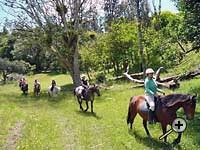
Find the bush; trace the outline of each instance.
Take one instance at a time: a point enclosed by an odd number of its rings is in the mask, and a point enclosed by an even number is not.
[[[99,73],[98,75],[97,73],[96,80],[100,83],[104,83],[106,79],[106,77],[104,73]]]

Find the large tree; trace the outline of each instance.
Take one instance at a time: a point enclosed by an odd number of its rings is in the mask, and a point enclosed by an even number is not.
[[[63,67],[69,71],[73,81],[74,86],[78,86],[80,83],[79,58],[79,49],[78,45],[80,36],[82,32],[82,26],[84,23],[84,19],[81,17],[85,16],[84,14],[90,7],[87,6],[94,4],[86,0],[27,0],[23,1],[21,0],[0,0],[0,2],[13,9],[17,15],[18,19],[16,27],[21,30],[27,30],[27,28],[36,28],[37,26],[38,31],[38,35],[43,38],[43,42],[48,48],[48,50],[55,54],[58,58]]]
[[[187,40],[185,41],[190,41],[192,44],[192,49],[185,51],[185,53],[187,53],[194,50],[200,50],[200,1],[198,0],[173,0],[177,2],[177,5],[181,14],[182,14],[184,19],[183,22],[183,29],[182,31],[183,35],[182,39]]]

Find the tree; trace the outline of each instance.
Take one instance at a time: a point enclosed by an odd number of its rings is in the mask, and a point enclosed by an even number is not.
[[[18,37],[17,38],[15,42],[14,49],[12,52],[12,53],[14,60],[22,60],[32,65],[35,65],[35,70],[33,71],[37,72],[49,70],[51,71],[54,70],[54,71],[58,71],[57,69],[62,67],[58,64],[58,60],[49,50],[48,52],[48,47],[44,44],[42,36],[41,37],[37,31],[37,27],[36,29],[29,30],[29,32],[19,31],[14,32],[13,31],[12,36]],[[53,66],[58,66],[56,67]]]
[[[173,0],[177,2],[177,5],[181,14],[182,14],[184,19],[183,20],[183,24],[182,33],[183,31],[182,41],[188,41],[192,43],[192,48],[189,50],[184,53],[186,53],[195,50],[200,50],[200,30],[199,26],[200,14],[200,2],[197,0]]]
[[[82,28],[83,22],[82,18],[83,14],[87,11],[88,7],[88,0],[48,0],[50,1],[38,0],[37,1],[29,0],[24,1],[18,0],[7,0],[6,1],[1,0],[1,2],[10,7],[18,12],[21,10],[21,14],[17,13],[18,19],[18,23],[16,27],[20,30],[24,30],[37,27],[41,37],[43,37],[43,41],[51,52],[55,54],[58,58],[59,62],[61,63],[64,68],[68,70],[73,80],[74,86],[80,85],[80,80],[79,59],[79,49],[78,45],[80,36],[82,33]]]
[[[14,49],[15,37],[14,37],[8,33],[7,29],[4,27],[3,32],[0,33],[0,57],[4,58],[8,58],[9,60],[13,60],[13,57],[12,52]]]
[[[142,63],[141,61],[142,65],[142,70],[145,76],[145,59],[143,51],[143,47],[142,42],[143,38],[142,35],[141,20],[141,15],[140,2],[141,4],[140,0],[136,0],[135,2],[136,4],[137,14],[138,28],[138,33],[139,45],[138,43],[139,47],[139,51],[141,56]]]
[[[119,0],[104,0],[104,7],[105,17],[105,21],[107,25],[106,27],[109,27],[113,21],[117,18],[117,9],[119,4]]]
[[[30,67],[30,65],[24,62],[20,61],[8,61],[10,60],[3,58],[5,59],[0,58],[0,72],[2,72],[2,75],[4,83],[6,83],[7,75],[11,73],[22,73],[20,74],[27,73],[29,71]]]

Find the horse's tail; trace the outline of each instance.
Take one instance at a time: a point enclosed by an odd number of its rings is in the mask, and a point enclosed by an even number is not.
[[[136,110],[136,100],[134,96],[130,98],[130,101],[128,109],[127,120],[127,124],[131,123],[130,124],[132,129],[132,127],[133,121],[137,113]]]
[[[131,118],[130,106],[129,105],[127,118],[127,123],[128,125],[131,121],[130,122]]]
[[[74,96],[76,96],[76,92],[74,87],[73,92]]]

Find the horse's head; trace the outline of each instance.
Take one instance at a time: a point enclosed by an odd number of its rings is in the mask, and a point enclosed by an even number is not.
[[[184,103],[183,104],[184,113],[186,114],[186,118],[189,120],[193,119],[194,117],[195,110],[196,106],[196,96],[190,95],[188,95],[188,100]]]
[[[96,85],[93,85],[91,89],[93,93],[94,91],[98,96],[102,95],[100,93],[99,86],[95,84]]]

